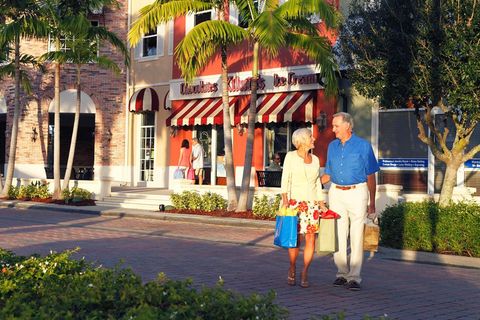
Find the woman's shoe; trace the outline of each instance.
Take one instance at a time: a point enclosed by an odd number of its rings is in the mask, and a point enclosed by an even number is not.
[[[300,286],[303,288],[308,288],[310,286],[308,280],[307,275],[302,272],[301,275],[301,279]]]
[[[296,275],[294,270],[293,272],[289,270],[288,274],[287,283],[287,284],[291,286],[295,286],[296,284]]]

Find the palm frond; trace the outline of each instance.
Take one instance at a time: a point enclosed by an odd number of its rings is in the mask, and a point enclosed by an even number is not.
[[[113,60],[106,56],[102,56],[104,55],[97,57],[93,62],[97,63],[101,68],[105,69],[110,70],[118,74],[122,71],[121,70],[118,66]]]
[[[207,1],[189,0],[178,0],[166,1],[158,0],[153,3],[142,8],[139,13],[139,16],[133,24],[128,34],[128,39],[133,46],[139,42],[144,34],[151,30],[155,30],[157,26],[162,23],[166,23],[172,19],[191,13],[207,10],[212,8],[213,4]]]
[[[316,36],[313,37],[308,35],[296,33],[289,33],[286,38],[289,45],[291,47],[305,53],[315,64],[321,68],[321,74],[325,81],[325,90],[327,95],[334,95],[337,91],[338,85],[337,81],[339,74],[338,66],[335,60],[332,52],[332,48],[327,38]]]
[[[124,62],[126,66],[129,66],[130,64],[129,50],[123,41],[114,33],[103,27],[99,26],[97,27],[91,27],[87,36],[88,39],[94,39],[98,38],[100,41],[104,40],[113,45],[117,49],[121,52],[122,56],[125,58]]]
[[[69,50],[65,51],[51,51],[44,54],[39,57],[39,61],[42,62],[49,61],[53,61],[62,64],[72,61],[72,52]]]
[[[274,11],[269,10],[261,13],[252,23],[251,28],[256,41],[258,41],[261,47],[264,48],[271,57],[277,55],[279,48],[286,46],[285,34],[288,32],[287,27],[288,25],[286,21],[275,13]]]
[[[178,64],[181,69],[184,76],[189,81],[207,64],[218,48],[223,45],[227,46],[234,45],[248,38],[248,31],[242,28],[224,21],[218,20],[210,20],[202,23],[194,27],[184,38],[179,44],[175,50],[175,54]]]
[[[294,32],[298,32],[304,34],[308,34],[314,36],[314,35],[318,35],[319,32],[316,26],[310,22],[307,18],[299,17],[295,17],[297,18],[292,18],[286,19],[289,25],[289,30]]]
[[[276,10],[279,15],[286,19],[293,18],[301,17],[305,18],[310,16],[314,14],[318,15],[328,28],[337,28],[339,21],[339,16],[335,8],[325,0],[290,0],[285,2],[280,6]]]

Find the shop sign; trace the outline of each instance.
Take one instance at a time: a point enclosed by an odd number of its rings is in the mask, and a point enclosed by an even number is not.
[[[377,162],[379,162],[379,166],[383,168],[427,168],[428,166],[428,159],[426,158],[382,158]]]
[[[469,160],[464,163],[464,167],[466,168],[479,169],[480,167],[480,158],[474,158]]]
[[[314,66],[300,66],[302,67],[279,68],[262,70],[257,83],[258,93],[269,93],[299,91],[315,90],[323,88],[323,83],[318,69]],[[220,97],[221,95],[221,82],[220,75],[211,76],[198,77],[194,83],[188,84],[181,79],[172,80],[170,83],[170,100],[177,100]],[[243,72],[228,75],[228,91],[231,96],[250,94],[252,79],[250,72]]]

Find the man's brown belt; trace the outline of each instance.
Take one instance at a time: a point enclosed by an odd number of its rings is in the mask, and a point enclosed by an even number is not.
[[[348,190],[355,189],[356,187],[355,185],[347,186],[335,185],[335,188],[342,190]]]

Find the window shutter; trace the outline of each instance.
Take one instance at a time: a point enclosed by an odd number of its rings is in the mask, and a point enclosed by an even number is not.
[[[169,32],[168,39],[168,55],[173,55],[174,41],[174,20],[170,20],[168,23],[168,34]]]
[[[143,38],[142,38],[133,49],[134,49],[134,59],[138,60],[139,59],[142,57],[143,45]]]
[[[238,25],[239,21],[239,13],[238,9],[234,4],[230,4],[229,7],[229,21],[231,24]]]
[[[186,28],[185,33],[188,34],[188,33],[194,26],[195,15],[193,14],[187,14],[185,19],[186,23]]]
[[[157,56],[163,56],[164,54],[164,47],[165,29],[165,24],[163,23],[157,26]]]

